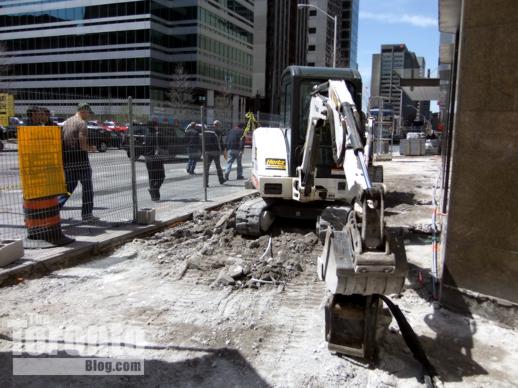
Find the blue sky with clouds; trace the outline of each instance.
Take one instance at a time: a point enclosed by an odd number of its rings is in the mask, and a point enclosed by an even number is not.
[[[431,69],[432,76],[437,76],[439,42],[438,19],[438,0],[360,0],[358,42],[358,67],[363,79],[364,86],[369,89],[363,91],[365,96],[370,95],[370,86],[372,59],[372,54],[379,53],[381,44],[395,44],[404,43],[410,51],[414,51],[416,55],[425,57],[427,68]],[[436,110],[436,105],[432,103],[432,111]]]

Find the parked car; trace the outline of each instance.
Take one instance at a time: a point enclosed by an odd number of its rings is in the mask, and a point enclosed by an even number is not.
[[[112,142],[112,137],[109,132],[104,129],[98,125],[94,122],[87,122],[88,134],[88,139],[89,145],[96,147],[99,152],[106,152],[111,144]]]
[[[21,126],[25,125],[25,121],[24,120],[17,117],[10,117],[9,120],[9,125],[12,126]]]
[[[123,136],[124,136],[122,132],[108,131],[107,131],[110,137],[110,141],[109,146],[114,148],[121,149],[123,141]]]
[[[3,139],[7,139],[16,138],[17,136],[17,127],[20,126],[26,125],[24,120],[17,117],[10,117],[9,120],[9,125],[5,127],[4,126],[2,132],[0,135]]]
[[[8,138],[7,135],[7,127],[2,126],[1,124],[0,126],[0,140],[6,140]]]
[[[65,120],[65,118],[56,116],[53,116],[49,117],[50,121],[55,125],[59,125],[59,124],[64,122]]]
[[[160,126],[157,138],[159,145],[158,149],[160,154],[165,162],[171,162],[177,157],[187,155],[187,141],[185,133],[183,129],[165,125],[167,126]],[[152,130],[149,125],[140,123],[133,124],[134,129],[135,159],[154,151],[148,148],[153,146],[146,143],[146,139],[150,138]],[[126,150],[128,157],[130,157],[129,134],[124,137],[122,148]]]
[[[122,125],[117,123],[113,121],[107,121],[109,120],[105,121],[100,125],[100,126],[107,130],[115,131],[116,132],[124,132],[128,130],[128,126]]]
[[[122,135],[119,133],[112,130],[108,130],[99,125],[97,121],[88,121],[87,125],[89,129],[89,136],[92,129],[93,130],[92,135],[102,139],[102,142],[99,144],[105,143],[106,147],[112,148],[116,148],[120,149],[122,145]]]

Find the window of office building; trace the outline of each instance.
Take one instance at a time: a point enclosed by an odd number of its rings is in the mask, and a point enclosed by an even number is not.
[[[78,47],[76,48],[104,45],[117,45],[143,43],[149,42],[150,37],[149,30],[131,30],[129,31],[120,31],[108,32],[80,35],[58,36],[39,37],[22,39],[6,40],[4,44],[7,51],[19,51],[47,49],[56,49]]]
[[[316,48],[315,45],[309,45],[308,47],[308,51],[315,51]]]
[[[310,34],[315,34],[316,32],[316,28],[314,27],[310,27],[312,28],[308,28],[310,29],[308,30]]]
[[[237,1],[235,0],[227,0],[227,8],[231,11],[235,12],[235,13],[251,22],[254,22],[253,11],[244,6]]]
[[[66,8],[4,15],[0,15],[0,26],[8,27],[19,26],[25,26],[34,24],[62,22],[67,21],[74,21],[113,17],[134,16],[149,13],[149,8],[148,1],[136,1],[119,4],[109,4],[89,6]]]
[[[9,69],[10,74],[21,75],[30,77],[32,75],[52,75],[59,79],[59,75],[74,74],[99,73],[109,72],[114,73],[125,71],[131,72],[138,71],[149,71],[149,58],[127,58],[123,59],[110,59],[102,60],[80,61],[58,62],[32,63],[19,64],[11,65]]]

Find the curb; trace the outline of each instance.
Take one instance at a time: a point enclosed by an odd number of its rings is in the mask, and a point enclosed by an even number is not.
[[[222,197],[214,202],[209,202],[189,211],[175,216],[164,221],[158,221],[151,225],[147,226],[143,226],[135,225],[135,230],[128,231],[122,235],[111,237],[101,241],[91,242],[79,242],[79,246],[65,252],[57,253],[39,261],[28,261],[12,268],[0,270],[0,287],[8,286],[19,282],[18,278],[34,278],[46,275],[54,270],[72,266],[80,262],[94,260],[97,255],[114,249],[137,237],[140,237],[156,233],[176,223],[186,221],[192,219],[193,215],[196,211],[201,211],[212,210],[228,203],[234,202],[257,192],[256,190],[242,190],[242,191]]]

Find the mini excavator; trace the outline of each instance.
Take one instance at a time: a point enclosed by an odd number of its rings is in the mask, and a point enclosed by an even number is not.
[[[236,231],[242,235],[259,236],[267,232],[276,217],[285,217],[316,220],[318,234],[324,246],[322,255],[318,259],[317,269],[319,278],[325,282],[328,295],[325,308],[325,336],[330,350],[337,353],[368,359],[375,356],[377,319],[383,295],[402,292],[407,266],[403,244],[384,227],[384,191],[382,181],[382,167],[373,165],[369,153],[371,137],[365,127],[365,120],[360,110],[362,87],[360,74],[354,69],[323,68],[290,66],[283,72],[281,86],[281,124],[279,128],[259,127],[253,133],[251,182],[261,195],[240,205],[236,213]]]

